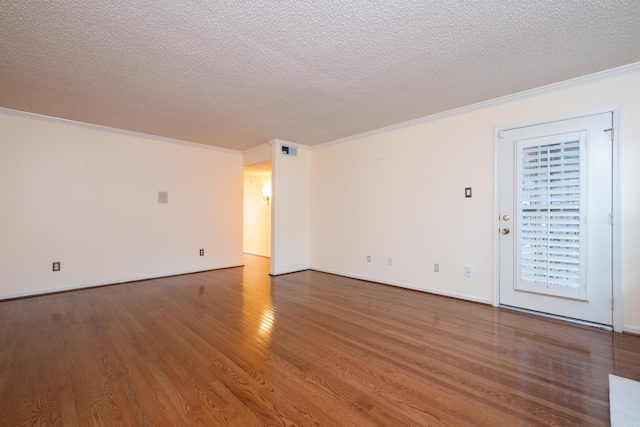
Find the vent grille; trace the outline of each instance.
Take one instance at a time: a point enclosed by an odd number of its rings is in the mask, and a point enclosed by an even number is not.
[[[282,145],[281,148],[281,154],[284,155],[295,157],[297,157],[297,147],[290,146],[286,145]]]

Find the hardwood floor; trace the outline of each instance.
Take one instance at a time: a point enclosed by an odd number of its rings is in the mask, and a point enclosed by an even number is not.
[[[268,259],[248,256],[244,267],[10,301],[0,302],[0,426],[37,425],[79,426],[100,425],[182,426],[324,425],[339,426],[485,425],[490,426],[561,425],[609,425],[608,373],[640,381],[640,337],[613,333],[448,298],[309,271],[272,278],[267,275]]]

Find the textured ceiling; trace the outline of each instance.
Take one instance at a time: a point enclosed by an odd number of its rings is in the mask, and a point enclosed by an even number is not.
[[[630,63],[640,61],[640,0],[333,0],[311,1],[289,0],[109,0],[0,0],[0,106],[34,113],[241,150],[278,138],[308,145],[313,145],[501,96]]]

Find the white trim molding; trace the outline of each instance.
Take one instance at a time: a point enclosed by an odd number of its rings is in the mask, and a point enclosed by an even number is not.
[[[337,144],[343,143],[362,138],[372,136],[429,122],[494,106],[556,91],[633,73],[640,71],[640,62],[633,63],[583,76],[535,88],[476,103],[407,121],[357,134],[348,136],[312,146],[311,149],[314,150]]]
[[[168,143],[181,145],[210,150],[232,153],[241,155],[243,152],[239,150],[230,149],[217,146],[176,139],[117,128],[101,125],[77,121],[34,113],[0,107],[0,113],[5,113],[9,115],[26,117],[56,123],[71,125],[87,129],[96,130],[127,136],[154,140]]]
[[[243,154],[248,154],[259,151],[265,149],[267,148],[265,147],[270,147],[270,143],[269,142],[265,142],[265,143],[259,145],[242,151]]]
[[[301,268],[298,268],[290,270],[285,270],[274,272],[270,272],[269,275],[272,276],[276,276],[289,274],[294,273],[311,270],[311,268],[309,267],[305,267]]]
[[[640,335],[640,327],[630,326],[626,326],[623,328],[623,332],[626,332],[631,334]]]
[[[281,139],[275,138],[276,139],[271,139],[267,142],[272,145],[279,145],[277,144],[284,145],[293,146],[301,150],[311,150],[310,146],[297,143]]]
[[[97,282],[58,287],[50,289],[4,295],[0,295],[0,301],[24,298],[42,295],[46,295],[64,292],[87,289],[106,286],[114,286],[134,282],[158,279],[204,272],[232,268],[243,267],[244,264],[235,264],[231,265],[223,265],[210,267],[202,269],[176,271],[160,275],[145,275],[132,277],[112,282]]]
[[[441,291],[429,288],[421,287],[415,285],[399,282],[382,280],[378,278],[347,273],[326,269],[311,267],[311,270],[335,275],[358,280],[362,280],[378,284],[387,285],[418,291],[430,294],[463,300],[490,305],[491,305],[492,301],[488,299],[480,298],[468,295]]]
[[[270,258],[270,256],[269,254],[256,252],[250,251],[243,251],[244,254],[250,255],[257,256],[265,258]]]

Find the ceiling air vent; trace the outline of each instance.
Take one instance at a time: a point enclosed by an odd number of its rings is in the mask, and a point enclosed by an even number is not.
[[[281,154],[284,155],[295,157],[297,157],[297,148],[292,146],[282,145],[281,148]]]

